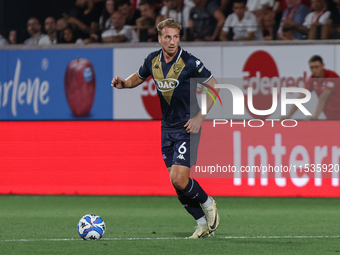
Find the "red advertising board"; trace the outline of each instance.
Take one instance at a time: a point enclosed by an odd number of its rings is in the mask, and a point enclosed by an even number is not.
[[[9,122],[3,121],[1,125],[0,140],[0,194],[74,194],[97,195],[175,195],[162,159],[160,135],[160,121],[45,121]],[[296,127],[282,127],[278,121],[273,128],[269,122],[260,127],[250,127],[248,121],[243,124],[231,127],[229,123],[212,128],[211,121],[204,122],[197,164],[191,170],[192,177],[196,178],[208,193],[215,196],[293,196],[316,197],[340,197],[339,178],[340,143],[338,132],[340,125],[340,121],[313,121],[307,122],[299,121]],[[263,173],[256,173],[252,176],[246,170],[239,175],[212,172],[212,167],[209,173],[197,170],[204,165],[215,166],[215,171],[220,167],[228,165],[239,168],[243,167],[260,166],[268,168],[278,166],[296,168],[297,172]],[[327,172],[316,171],[327,167]],[[305,171],[299,172],[300,164]],[[312,164],[316,170],[312,171]],[[310,171],[306,172],[306,166]]]

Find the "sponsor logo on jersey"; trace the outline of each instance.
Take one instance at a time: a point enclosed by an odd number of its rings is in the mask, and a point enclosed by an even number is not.
[[[179,81],[177,79],[169,78],[165,78],[167,79],[160,80],[156,80],[157,85],[157,89],[161,92],[165,92],[173,90],[179,85]]]
[[[157,90],[161,92],[164,98],[168,104],[170,104],[173,93],[175,89],[179,84],[179,77],[185,66],[185,64],[182,58],[179,58],[177,62],[176,62],[171,66],[169,71],[166,76],[167,77],[164,76],[160,60],[159,55],[152,60],[152,67],[153,65],[152,71],[152,75],[154,79],[156,84]],[[158,68],[155,67],[158,66]]]

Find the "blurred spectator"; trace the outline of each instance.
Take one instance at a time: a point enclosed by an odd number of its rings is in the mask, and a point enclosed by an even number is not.
[[[246,8],[244,0],[238,0],[234,2],[233,13],[228,16],[225,22],[222,30],[220,34],[220,41],[224,41],[228,40],[228,36],[230,32],[234,34],[229,38],[233,40],[247,41],[254,40],[261,40],[263,39],[261,31],[255,15],[252,13],[246,10]],[[232,31],[228,30],[232,29]]]
[[[68,25],[68,23],[66,19],[64,18],[60,18],[62,19],[58,19],[57,22],[57,31],[61,31],[65,29]]]
[[[326,68],[321,57],[317,55],[315,55],[310,58],[309,62],[309,66],[311,71],[311,75],[308,81],[305,86],[310,92],[315,91],[318,97],[318,101],[317,106],[315,112],[313,116],[309,116],[306,120],[317,119],[321,113],[323,111],[327,119],[340,119],[340,92],[339,75],[335,72]]]
[[[311,7],[314,11],[308,14],[305,19],[303,26],[297,25],[296,26],[297,30],[302,33],[308,35],[308,39],[321,39],[319,38],[321,37],[317,38],[317,27],[319,27],[326,24],[331,14],[331,12],[326,9],[327,4],[326,6],[325,0],[311,0]]]
[[[150,1],[146,0],[145,1],[141,1],[139,5],[139,9],[141,16],[141,17],[137,19],[136,23],[138,26],[138,22],[140,22],[145,18],[150,18],[154,19],[155,22],[157,17],[157,12],[156,12],[154,7],[152,3]]]
[[[98,25],[102,10],[102,2],[94,2],[94,0],[76,0],[75,5],[75,9],[70,11],[70,15],[64,13],[64,18],[67,22],[81,31],[82,38],[87,38],[93,33],[97,33],[99,29]]]
[[[5,39],[7,38],[4,38],[0,33],[0,46],[3,45],[7,45],[8,43],[9,42]]]
[[[170,18],[171,18],[179,22],[182,26],[183,30],[185,30],[188,26],[190,10],[191,10],[192,6],[188,6],[184,4],[181,0],[164,0],[164,5],[160,11],[160,15],[157,17],[156,24],[157,24],[163,20]]]
[[[219,7],[219,8],[225,16],[226,17],[233,12],[232,9],[233,4],[235,0],[211,0],[214,1]]]
[[[71,43],[80,44],[84,44],[83,40],[81,38],[77,38],[73,29],[69,24],[68,26],[63,29],[62,34],[63,43]]]
[[[53,17],[51,16],[46,18],[44,23],[45,25],[45,30],[47,33],[48,34],[43,36],[39,39],[38,44],[41,45],[46,45],[53,44],[57,44],[57,30],[56,19]]]
[[[126,25],[135,26],[136,24],[136,20],[141,17],[140,11],[137,9],[133,9],[129,0],[119,0],[117,3],[118,10],[121,12],[126,21]]]
[[[29,34],[31,37],[25,40],[24,43],[24,44],[31,45],[37,45],[39,40],[44,36],[41,32],[41,25],[38,19],[34,17],[32,17],[28,20],[27,25],[27,30]]]
[[[275,8],[262,7],[264,8],[258,14],[257,19],[261,29],[262,33],[263,36],[265,40],[272,40],[274,37],[274,32],[277,28],[276,24],[277,17],[280,10],[277,5],[273,7]]]
[[[282,40],[295,40],[295,39],[294,35],[293,30],[289,29],[290,28],[283,27],[282,32]]]
[[[306,5],[302,4],[300,0],[286,0],[287,8],[283,11],[279,29],[278,30],[278,39],[283,39],[282,36],[282,30],[283,28],[292,30],[294,35],[294,38],[300,40],[304,38],[305,38],[303,34],[297,30],[297,25],[302,25],[306,17],[310,11],[310,10]]]
[[[115,5],[114,0],[106,0],[104,4],[103,10],[102,14],[99,19],[99,27],[100,31],[104,31],[110,29],[112,25],[110,21],[110,18],[112,14],[115,10]]]
[[[125,19],[121,13],[122,12],[116,11],[111,15],[111,23],[113,24],[113,28],[110,29],[103,32],[101,36],[104,43],[125,42],[135,42],[137,41],[137,37],[136,32],[132,30],[131,26],[125,25]]]
[[[155,38],[149,38],[148,33],[148,29],[153,27],[154,25],[155,24],[153,19],[148,17],[144,19],[143,19],[141,23],[141,28],[136,30],[137,38],[138,38],[140,42],[150,42],[155,41]]]
[[[246,3],[247,10],[255,14],[255,15],[260,11],[266,6],[266,7],[273,8],[274,4],[275,4],[275,0],[247,0],[247,5]]]
[[[225,22],[225,18],[224,14],[220,11],[218,6],[214,2],[206,0],[193,0],[195,6],[191,10],[189,16],[189,23],[188,27],[190,28],[190,37],[193,36],[194,41],[215,41],[219,36],[221,30]]]
[[[331,9],[331,14],[329,18],[326,23],[326,25],[322,27],[321,35],[321,39],[340,39],[340,0],[333,0],[334,3],[336,7]]]
[[[139,9],[141,14],[141,17],[136,20],[136,28],[139,29],[145,29],[145,27],[143,25],[144,20],[147,19],[152,19],[153,21],[153,25],[148,28],[147,29],[147,36],[149,41],[157,41],[158,36],[155,21],[156,23],[157,15],[157,14],[154,7],[152,3],[147,0],[145,1],[141,1],[139,5]]]
[[[310,92],[315,91],[318,97],[318,102],[315,111],[314,115],[306,117],[305,122],[313,119],[318,119],[319,116],[323,111],[327,119],[340,120],[340,92],[339,75],[335,72],[331,70],[325,69],[325,66],[321,57],[317,55],[313,55],[310,59],[308,63],[312,74],[305,85],[305,89],[309,90]],[[294,113],[297,109],[297,105],[293,105],[290,110],[287,116],[284,116],[280,119],[289,119]],[[305,98],[305,93],[301,93],[298,98]]]
[[[11,30],[9,33],[8,40],[10,44],[18,44],[19,42],[19,38],[18,31],[16,30]]]
[[[281,7],[280,1],[283,1],[281,0],[248,0],[247,5],[248,11],[250,11],[256,15],[257,21],[260,27],[260,29],[265,40],[272,40],[274,36],[273,37],[274,30],[278,29],[276,28],[278,27],[274,26],[280,22],[282,12]]]

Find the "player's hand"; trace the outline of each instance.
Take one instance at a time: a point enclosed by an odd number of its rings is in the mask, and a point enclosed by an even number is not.
[[[203,119],[202,119],[198,116],[196,116],[191,119],[190,118],[184,126],[186,129],[187,133],[193,133],[195,134],[199,132],[202,124]]]
[[[121,89],[125,87],[125,80],[118,76],[114,77],[111,83],[111,86],[117,88],[117,89]]]

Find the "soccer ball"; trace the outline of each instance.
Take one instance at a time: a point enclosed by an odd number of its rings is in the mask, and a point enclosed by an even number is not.
[[[80,220],[78,224],[78,232],[80,236],[81,237],[85,240],[97,240],[101,239],[105,232],[106,228],[105,224],[103,220],[100,216],[93,214],[85,214]]]

